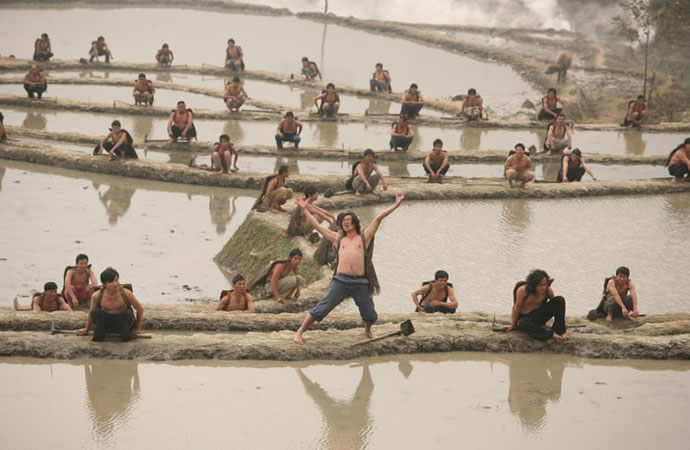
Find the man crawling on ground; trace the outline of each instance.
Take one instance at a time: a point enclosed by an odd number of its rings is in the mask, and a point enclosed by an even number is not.
[[[232,282],[233,289],[229,291],[223,291],[224,294],[215,309],[217,311],[241,311],[247,313],[255,313],[255,309],[253,304],[251,295],[246,288],[246,283],[245,278],[240,274],[238,274],[233,277]]]
[[[32,299],[32,307],[33,311],[38,311],[51,312],[59,310],[68,311],[72,311],[71,307],[65,300],[63,296],[57,292],[57,284],[53,282],[47,282],[44,286],[44,291],[41,293],[36,293]]]
[[[435,273],[434,281],[424,282],[422,287],[412,293],[412,299],[416,307],[416,312],[425,313],[431,313],[440,312],[446,314],[454,314],[458,306],[458,302],[455,296],[452,284],[448,282],[449,275],[446,271],[440,270]]]

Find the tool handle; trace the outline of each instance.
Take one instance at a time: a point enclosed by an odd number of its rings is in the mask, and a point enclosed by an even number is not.
[[[387,338],[394,336],[398,336],[402,334],[402,332],[403,331],[399,330],[394,332],[368,340],[355,343],[353,346],[366,344],[381,340]]]

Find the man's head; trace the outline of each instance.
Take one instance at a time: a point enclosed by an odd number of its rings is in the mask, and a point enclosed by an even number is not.
[[[685,150],[690,150],[690,137],[684,140],[683,146]]]
[[[311,185],[309,185],[305,188],[304,193],[305,199],[309,200],[313,197],[313,201],[317,200],[318,196],[317,190],[315,186]]]
[[[581,150],[580,152],[579,148],[576,148],[572,150],[571,155],[571,159],[574,160],[581,159],[582,155]]]
[[[401,125],[405,124],[408,122],[408,118],[407,115],[403,114],[401,114],[398,118],[398,123]]]
[[[353,229],[357,234],[361,234],[360,223],[359,219],[355,213],[348,211],[338,216],[337,220],[337,224],[346,234],[349,230]]]
[[[109,284],[114,283],[117,285],[119,284],[119,275],[117,271],[111,267],[107,267],[100,275],[100,279],[103,285],[107,288]]]
[[[335,90],[335,85],[332,83],[328,83],[326,87],[327,91],[330,92],[334,92]]]
[[[441,151],[443,146],[443,142],[442,140],[437,138],[433,142],[433,150],[437,152],[439,152]]]
[[[468,91],[468,97],[476,97],[476,89],[472,88],[471,87]]]
[[[524,154],[525,148],[524,144],[520,143],[517,143],[514,148],[516,153],[517,154],[521,155]]]
[[[237,76],[235,76],[234,78],[233,76],[232,82],[235,86],[236,85],[240,84],[240,78]]]
[[[366,161],[372,161],[375,159],[375,155],[374,151],[370,148],[367,148],[363,153],[363,159]]]
[[[563,114],[558,114],[556,120],[556,121],[559,125],[563,125],[565,122],[565,115]]]
[[[235,44],[235,42],[233,38],[230,38],[227,42],[229,46],[234,46]]]
[[[103,36],[99,36],[97,39],[97,42],[100,43],[104,42],[105,40]]]
[[[49,37],[47,33],[43,33],[41,36],[42,39],[47,39],[45,40],[49,39]]]
[[[449,277],[448,273],[446,271],[442,270],[438,270],[435,274],[434,279],[435,283],[440,284],[438,285],[444,286],[447,284]]]
[[[75,262],[77,266],[86,267],[88,264],[89,259],[87,255],[85,254],[78,254],[76,257]]]
[[[301,261],[303,256],[301,250],[298,248],[296,248],[291,250],[288,256],[290,263],[297,267]]]
[[[548,275],[545,271],[537,269],[530,272],[526,279],[526,285],[525,287],[528,294],[534,294],[543,295],[545,294],[549,284],[549,279]]]
[[[39,69],[37,65],[36,64],[32,64],[34,65],[31,65],[30,70],[33,73],[35,73],[39,71]]]
[[[141,80],[146,80],[146,75],[143,73],[141,73],[138,75],[138,79]]]
[[[383,67],[382,63],[378,62],[380,63],[376,63],[375,67],[377,68],[375,69],[383,69]]]
[[[308,67],[309,65],[309,58],[305,56],[301,60],[302,64],[304,67]]]
[[[219,138],[219,142],[224,143],[228,143],[230,142],[230,138],[229,135],[225,134],[221,134]]]
[[[119,120],[114,120],[111,124],[111,131],[113,131],[118,132],[121,128],[121,124]]]
[[[56,283],[51,281],[52,282],[46,282],[44,285],[44,293],[48,294],[49,293],[53,294],[57,294],[57,291],[58,287]]]
[[[552,98],[556,96],[557,94],[557,92],[555,88],[549,88],[547,91],[547,96],[551,97]]]
[[[284,176],[286,179],[289,175],[289,167],[286,165],[282,165],[279,169],[278,174],[280,176]]]
[[[163,49],[168,49],[169,47],[170,46],[166,43],[165,42],[162,46]]]
[[[645,101],[645,96],[643,95],[639,95],[637,98],[638,103],[641,103]]]
[[[285,118],[294,118],[294,113],[291,111],[287,111],[284,117]]]
[[[624,283],[628,281],[630,274],[630,269],[624,266],[621,266],[616,269],[616,280],[620,283]]]
[[[416,93],[418,89],[418,85],[415,83],[413,83],[410,85],[409,92],[412,94]]]
[[[246,286],[246,281],[242,274],[238,274],[233,277],[232,281],[232,285],[234,290],[244,290]]]
[[[186,105],[184,101],[178,101],[177,103],[177,107],[178,111],[182,111],[181,112],[185,111],[186,107]]]

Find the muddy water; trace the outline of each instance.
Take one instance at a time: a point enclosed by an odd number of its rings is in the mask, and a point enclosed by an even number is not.
[[[580,315],[597,306],[605,277],[613,274],[617,266],[628,266],[637,287],[640,313],[688,312],[687,277],[682,267],[690,263],[690,246],[684,245],[682,240],[690,223],[690,198],[682,193],[658,196],[631,198],[618,197],[532,201],[514,200],[408,203],[386,219],[377,234],[374,260],[383,291],[376,301],[378,309],[387,312],[406,312],[414,310],[410,294],[426,280],[432,279],[435,271],[441,269],[448,271],[459,295],[460,311],[485,311],[491,313],[508,313],[512,305],[512,290],[516,281],[523,279],[531,269],[542,268],[555,278],[554,291],[567,299],[567,314]],[[369,223],[382,207],[355,209],[365,223]],[[353,302],[343,302],[343,309],[355,310]]]
[[[27,297],[32,289],[41,289],[46,281],[55,281],[60,285],[64,267],[71,264],[78,253],[88,253],[97,274],[110,264],[119,271],[123,281],[132,282],[139,300],[151,302],[170,302],[186,298],[213,297],[228,283],[212,259],[242,222],[254,201],[254,193],[250,191],[180,185],[82,173],[21,163],[0,161],[0,206],[4,219],[0,225],[0,305],[9,305],[16,294],[24,305],[29,302]]]
[[[175,53],[175,63],[198,65],[204,63],[223,65],[226,40],[231,36],[243,47],[247,68],[298,74],[301,68],[300,59],[307,56],[317,61],[326,80],[367,87],[375,64],[381,61],[391,72],[394,88],[399,91],[416,81],[424,94],[433,97],[453,96],[472,87],[478,89],[492,108],[502,114],[517,111],[525,98],[539,99],[539,94],[508,67],[476,61],[469,58],[402,40],[368,33],[333,25],[328,25],[292,17],[255,16],[183,9],[136,9],[124,8],[115,10],[98,9],[98,14],[105,16],[126,16],[129,26],[124,28],[116,21],[92,22],[94,10],[78,9],[4,10],[0,22],[0,39],[3,43],[4,53],[13,53],[20,57],[30,57],[34,38],[44,32],[50,33],[56,58],[67,59],[86,57],[90,42],[98,35],[105,36],[116,61],[152,62],[156,51],[163,42],[168,42]],[[130,33],[130,29],[147,30],[147,39],[143,45],[137,33]],[[266,40],[259,30],[271,30],[271,36],[275,42]],[[152,22],[151,17],[165,17],[165,25]],[[185,29],[184,37],[174,34],[177,29]]]
[[[218,362],[154,363],[96,360],[70,362],[19,358],[0,358],[0,398],[7,412],[3,417],[3,447],[17,449],[42,448],[139,448],[145,438],[147,448],[289,448],[299,449],[430,448],[445,449],[489,447],[551,449],[557,441],[561,448],[579,448],[584,434],[595,448],[649,449],[654,448],[682,449],[690,437],[683,414],[690,397],[690,363],[683,361],[598,361],[539,354],[494,355],[459,353],[364,359],[356,362],[328,363]],[[48,433],[35,433],[35,424],[50,424]]]
[[[167,139],[167,119],[139,116],[98,114],[92,113],[35,111],[16,107],[2,109],[7,126],[24,126],[34,129],[62,132],[78,132],[84,134],[98,135],[104,132],[115,117],[137,138],[142,139],[146,136],[156,139]],[[411,125],[416,134],[410,150],[429,151],[435,139],[440,137],[449,151],[510,149],[519,142],[542,149],[545,134],[544,130],[516,130],[440,127]],[[636,131],[594,131],[576,130],[573,135],[573,145],[586,153],[645,155],[666,155],[688,136],[681,133],[648,133]],[[390,125],[384,124],[318,122],[304,124],[301,146],[306,147],[351,148],[387,149],[390,139]],[[242,121],[207,119],[196,119],[195,123],[200,141],[213,141],[222,133],[228,134],[234,142],[245,145],[275,145],[274,136],[278,121]],[[395,111],[395,103],[391,108]]]

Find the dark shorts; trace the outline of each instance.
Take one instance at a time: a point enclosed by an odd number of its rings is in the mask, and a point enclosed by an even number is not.
[[[378,317],[374,305],[370,288],[369,282],[366,278],[352,279],[342,275],[338,274],[332,280],[328,290],[323,298],[319,301],[317,305],[309,311],[310,315],[317,321],[321,321],[339,304],[346,298],[352,296],[359,309],[361,317],[365,323],[375,323]]]
[[[609,297],[604,303],[604,310],[607,314],[610,307],[612,310],[612,317],[623,317],[622,309],[615,300],[614,297]],[[621,299],[626,308],[631,313],[633,309],[633,301],[631,295],[626,295]]]
[[[584,167],[578,166],[579,167],[569,168],[566,175],[569,182],[580,181],[585,173]],[[557,182],[563,182],[563,176],[562,167],[558,171]]]
[[[131,308],[127,308],[119,314],[109,314],[99,307],[97,307],[91,311],[91,318],[93,330],[93,341],[99,342],[104,340],[107,333],[116,333],[120,334],[123,342],[131,340],[131,330],[134,324],[134,314]]]
[[[669,174],[676,178],[682,178],[685,176],[690,174],[690,170],[685,163],[681,162],[668,167]]]
[[[538,116],[538,120],[542,121],[555,120],[554,116],[548,113],[542,108]],[[562,110],[562,108],[556,108],[552,110],[552,111],[557,114],[561,114]]]
[[[402,148],[402,150],[407,151],[409,147],[413,140],[412,136],[409,138],[394,136],[391,139],[389,144],[391,149],[400,148]]]
[[[177,140],[177,139],[181,137],[183,129],[179,128],[177,125],[173,124],[171,128],[173,136],[173,138]],[[192,139],[197,137],[196,130],[194,124],[192,124],[185,137],[186,137],[188,141],[191,141]]]
[[[138,159],[138,155],[132,145],[127,143],[117,148],[114,152],[115,155],[120,156],[122,155],[122,151],[124,150],[125,158],[128,159]],[[115,145],[111,142],[106,142],[102,145],[105,152],[110,152]],[[95,147],[93,153],[94,155],[98,155],[100,150],[100,142]]]
[[[449,169],[449,165],[445,165],[441,170],[440,173],[441,175],[445,176],[446,174]],[[440,169],[440,165],[430,164],[432,171],[436,172]],[[431,174],[429,170],[424,163],[423,166],[424,170],[428,176],[429,175]]]

